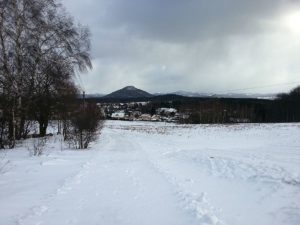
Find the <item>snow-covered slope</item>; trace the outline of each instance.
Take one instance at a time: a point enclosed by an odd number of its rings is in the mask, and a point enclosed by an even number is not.
[[[2,165],[9,161],[2,169],[0,176],[0,225],[69,224],[92,224],[168,225],[185,224],[217,225],[300,225],[300,124],[252,124],[230,125],[180,125],[156,123],[108,121],[99,141],[93,145],[89,151],[61,150],[61,144],[58,137],[54,137],[50,140],[43,156],[39,157],[29,157],[27,150],[23,147],[13,151],[0,151]]]

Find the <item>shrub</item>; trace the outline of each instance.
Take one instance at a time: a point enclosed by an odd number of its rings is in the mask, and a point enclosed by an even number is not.
[[[36,138],[32,138],[32,141],[31,146],[28,146],[28,149],[30,156],[40,156],[42,155],[47,142],[47,137],[34,137]]]
[[[78,149],[86,149],[90,143],[96,139],[104,124],[103,115],[100,108],[95,104],[90,103],[82,106],[77,110],[71,114],[71,117],[66,126],[65,136],[65,140]]]

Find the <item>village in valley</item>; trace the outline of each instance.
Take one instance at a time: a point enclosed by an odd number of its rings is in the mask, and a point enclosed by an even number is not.
[[[102,109],[104,114],[107,119],[116,120],[139,121],[167,122],[177,122],[185,118],[189,116],[182,113],[179,113],[177,109],[173,108],[164,107],[158,108],[151,107],[149,102],[131,102],[127,103],[97,103]]]

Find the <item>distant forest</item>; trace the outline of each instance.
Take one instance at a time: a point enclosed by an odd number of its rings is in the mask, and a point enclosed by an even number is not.
[[[279,94],[276,99],[235,98],[186,97],[177,95],[165,95],[148,98],[134,99],[103,99],[99,98],[89,99],[89,101],[104,102],[131,102],[148,101],[150,102],[142,107],[142,112],[152,114],[156,111],[155,110],[161,107],[167,107],[176,108],[181,113],[188,116],[181,119],[181,123],[236,123],[240,122],[263,123],[268,123],[273,122],[277,123],[282,122],[300,122],[300,86],[285,94]]]

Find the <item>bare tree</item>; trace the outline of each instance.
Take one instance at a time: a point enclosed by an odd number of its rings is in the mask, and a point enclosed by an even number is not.
[[[28,120],[34,119],[38,121],[40,129],[40,135],[45,136],[49,120],[58,104],[65,92],[64,87],[72,87],[76,90],[73,80],[76,70],[82,71],[92,67],[89,54],[90,47],[89,32],[88,28],[79,25],[75,25],[73,20],[65,11],[61,4],[56,0],[0,0],[0,108],[2,111],[0,144],[5,136],[10,142],[9,146],[13,147],[16,139],[24,138],[28,132],[27,127]]]
[[[48,123],[57,104],[57,99],[64,93],[63,88],[66,84],[75,86],[72,80],[77,69],[82,71],[92,67],[89,55],[90,46],[90,42],[89,38],[90,34],[88,28],[79,25],[75,25],[73,20],[64,10],[61,4],[56,0],[0,0],[0,95],[1,99],[0,106],[3,110],[5,120],[3,124],[8,127],[8,139],[12,142],[11,146],[14,147],[14,140],[22,138],[26,135],[26,121],[29,119],[34,119],[38,121],[40,129],[40,135],[45,136]]]
[[[87,28],[80,26],[75,26],[72,18],[67,15],[60,5],[44,0],[44,4],[38,6],[43,7],[42,14],[43,16],[38,20],[36,20],[36,28],[33,33],[34,37],[38,40],[32,44],[32,50],[31,57],[35,59],[33,66],[34,70],[32,74],[32,87],[34,91],[32,98],[32,108],[34,111],[34,117],[39,123],[41,136],[45,136],[49,119],[57,102],[56,101],[57,97],[61,94],[64,84],[71,83],[72,78],[77,69],[81,71],[91,67],[89,55],[90,44],[89,39],[89,32]]]

